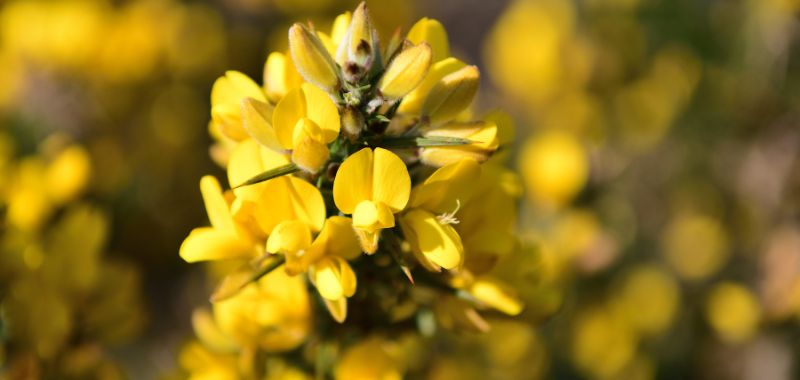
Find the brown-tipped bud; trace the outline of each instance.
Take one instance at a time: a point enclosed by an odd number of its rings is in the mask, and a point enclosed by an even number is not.
[[[342,124],[342,133],[351,141],[355,141],[360,135],[365,126],[365,121],[363,115],[359,110],[353,107],[346,107],[342,112],[341,122]]]
[[[289,29],[289,44],[292,58],[296,68],[306,81],[312,83],[329,93],[334,93],[340,88],[340,81],[337,68],[335,63],[323,44],[317,36],[302,24],[296,23]]]
[[[467,66],[442,78],[432,89],[428,95],[422,107],[421,113],[423,117],[428,117],[431,124],[437,124],[451,120],[468,107],[474,98],[477,92],[479,84],[479,72],[476,66]]]
[[[374,28],[366,6],[366,3],[362,2],[353,13],[350,25],[339,47],[336,57],[336,61],[343,69],[345,80],[352,83],[358,82],[370,69],[377,59],[379,61],[380,54],[377,31]]]
[[[406,95],[420,84],[425,77],[431,65],[432,51],[430,47],[427,43],[422,43],[402,51],[392,60],[378,85],[379,90],[383,97],[388,100],[396,100]]]

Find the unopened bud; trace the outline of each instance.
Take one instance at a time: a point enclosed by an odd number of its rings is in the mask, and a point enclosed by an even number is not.
[[[347,136],[350,141],[355,141],[360,135],[365,125],[363,114],[358,109],[351,107],[346,107],[342,112],[342,129],[345,136]]]
[[[305,80],[315,85],[329,93],[334,93],[340,88],[340,82],[336,65],[332,58],[318,37],[304,26],[298,23],[292,26],[289,31],[289,41],[290,49],[293,61],[298,71]]]
[[[342,67],[345,80],[352,83],[356,83],[369,71],[373,64],[379,56],[379,48],[377,32],[373,26],[365,3],[363,1],[355,11],[352,16],[351,22],[346,34],[340,44],[337,53],[336,61]]]
[[[442,78],[431,90],[426,99],[422,107],[421,114],[428,117],[432,125],[451,120],[469,106],[474,98],[477,92],[479,84],[479,72],[476,66],[467,66]]]
[[[378,86],[382,96],[388,100],[396,100],[406,95],[420,84],[425,77],[431,64],[432,52],[430,46],[426,43],[422,43],[402,51],[391,61]]]

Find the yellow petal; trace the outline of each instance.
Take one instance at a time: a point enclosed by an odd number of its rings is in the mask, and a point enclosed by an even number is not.
[[[338,137],[340,126],[340,119],[337,106],[326,93],[311,85],[306,83],[301,86],[306,104],[306,117],[315,122],[320,128],[322,132],[322,138],[321,142],[330,143]]]
[[[359,203],[364,200],[368,200],[372,199],[373,152],[370,148],[365,148],[351,155],[342,163],[335,176],[333,187],[333,194],[335,203],[338,209],[347,214],[352,214]]]
[[[474,160],[466,159],[445,166],[438,169],[421,184],[415,187],[411,193],[409,208],[421,208],[436,214],[452,212],[462,205],[467,203],[476,189],[475,182],[480,178],[480,165]]]
[[[466,109],[472,102],[478,90],[480,74],[476,66],[467,66],[442,78],[431,90],[424,102],[421,110],[421,114],[428,117],[432,125],[451,120],[457,115]]]
[[[466,64],[454,58],[448,58],[437,62],[431,65],[426,76],[420,84],[404,97],[397,111],[403,114],[419,114],[428,95],[434,86],[445,76],[465,67]]]
[[[463,262],[463,248],[461,240],[456,231],[448,224],[440,224],[436,217],[431,213],[420,209],[413,209],[400,217],[400,224],[406,239],[417,257],[424,259],[419,261],[424,265],[426,260],[445,269],[452,269],[457,267]]]
[[[357,205],[355,210],[353,213],[353,227],[370,232],[374,232],[381,229],[394,227],[395,223],[392,211],[389,207],[382,203],[376,203],[368,200],[364,200]]]
[[[235,141],[240,141],[247,138],[248,135],[243,126],[241,116],[241,109],[232,104],[220,104],[212,106],[211,110],[212,122],[221,134],[226,137]]]
[[[423,132],[424,137],[433,136],[458,137],[468,139],[473,142],[468,145],[458,146],[431,147],[420,149],[420,159],[427,165],[439,167],[457,162],[464,159],[471,159],[482,163],[498,148],[497,127],[493,122],[485,121],[475,121],[473,122],[452,122]]]
[[[273,52],[268,57],[264,67],[264,85],[266,94],[269,100],[274,104],[278,102],[283,96],[291,90],[298,87],[303,81],[290,59],[285,54],[278,52]]]
[[[293,149],[293,139],[295,128],[299,120],[305,117],[306,113],[306,106],[307,106],[302,88],[297,88],[287,93],[276,106],[273,113],[272,124],[277,136],[278,140],[285,149]]]
[[[295,177],[285,176],[266,181],[262,194],[256,205],[256,219],[264,232],[269,233],[281,222],[289,220],[298,220],[306,223],[313,232],[319,231],[323,226],[325,219],[325,205],[321,194],[317,188],[304,180]]]
[[[304,117],[317,124],[320,132],[320,143],[330,143],[339,135],[340,121],[337,107],[327,94],[312,85],[305,83],[299,88],[291,91],[278,103],[273,114],[273,123],[278,139],[285,149],[293,149],[298,124]]]
[[[338,257],[331,257],[319,261],[314,267],[313,273],[314,279],[314,283],[322,297],[329,300],[337,300],[344,297],[348,297],[354,294],[356,287],[356,278],[352,269],[346,261]]]
[[[237,71],[227,71],[224,76],[218,78],[212,86],[211,99],[212,105],[223,104],[230,104],[237,105],[245,98],[250,97],[260,101],[267,101],[263,93],[258,85],[246,75]]]
[[[423,18],[414,24],[407,35],[407,39],[413,43],[418,44],[422,42],[426,42],[431,46],[433,53],[433,61],[437,62],[449,57],[449,45],[447,32],[441,23],[435,19]]]
[[[338,90],[339,84],[339,79],[336,66],[330,55],[318,37],[301,24],[297,23],[292,26],[289,31],[289,43],[292,59],[298,71],[305,80],[315,85],[329,93],[333,93]]]
[[[345,12],[345,13],[338,15],[335,19],[332,26],[331,33],[331,40],[336,46],[340,45],[348,29],[351,22],[351,12]]]
[[[323,299],[327,309],[333,318],[339,323],[343,323],[347,316],[347,298],[342,298],[335,300]]]
[[[215,229],[235,232],[235,227],[228,203],[223,196],[221,186],[215,177],[207,175],[201,178],[200,187],[206,210],[211,224]]]
[[[419,85],[425,77],[431,64],[431,49],[426,42],[415,46],[401,52],[392,60],[381,79],[378,85],[379,90],[383,97],[389,100],[399,99],[407,94]]]
[[[310,266],[325,256],[336,256],[341,257],[347,260],[353,259],[361,253],[361,249],[357,238],[352,226],[352,222],[349,217],[333,216],[327,219],[320,233],[307,250],[301,255],[299,255],[286,263],[286,270],[288,274],[293,275],[305,272]]]
[[[225,75],[217,79],[213,85],[211,94],[212,114],[212,119],[219,127],[222,132],[230,138],[238,141],[247,137],[242,124],[240,113],[240,104],[242,99],[250,97],[260,101],[265,102],[266,98],[260,87],[251,79],[244,74],[236,71],[227,71]]]
[[[283,149],[277,138],[276,133],[271,124],[273,108],[268,103],[262,102],[252,98],[245,98],[241,103],[241,113],[243,122],[243,126],[248,135],[265,147],[278,151]]]
[[[308,134],[303,134],[295,145],[295,147],[292,153],[292,161],[305,171],[313,174],[319,171],[327,161],[330,156],[328,146],[313,138]]]
[[[192,326],[196,336],[204,345],[216,350],[224,352],[235,352],[238,348],[238,344],[233,338],[223,333],[214,320],[212,315],[209,310],[198,308],[192,313],[191,320]]]
[[[469,288],[469,293],[474,296],[477,300],[506,314],[514,316],[519,314],[523,308],[523,304],[518,298],[513,289],[507,284],[495,279],[487,278],[483,278],[475,281]]]
[[[382,203],[391,208],[393,212],[398,212],[405,208],[409,198],[411,181],[405,163],[396,155],[390,151],[382,148],[376,148],[374,152],[374,162],[372,180],[372,200],[377,203]]]
[[[234,187],[263,172],[288,164],[290,161],[285,155],[266,148],[260,147],[258,143],[251,139],[243,141],[236,146],[231,154],[228,164],[228,181],[230,186]],[[240,187],[233,190],[236,197],[254,202],[258,200],[264,187],[264,183],[261,183],[253,185]]]
[[[352,222],[350,218],[339,216],[333,216],[328,218],[324,227],[317,239],[325,242],[325,247],[327,255],[334,255],[349,260],[356,258],[361,252],[357,238],[352,228]]]
[[[208,227],[195,228],[184,241],[180,247],[179,254],[186,262],[194,262],[211,260],[234,259],[248,258],[252,256],[254,252],[251,245],[237,237],[236,232],[220,230]]]
[[[298,220],[290,220],[279,223],[271,232],[267,241],[266,246],[267,251],[271,253],[278,253],[287,254],[295,253],[308,248],[311,244],[311,233],[307,224]]]

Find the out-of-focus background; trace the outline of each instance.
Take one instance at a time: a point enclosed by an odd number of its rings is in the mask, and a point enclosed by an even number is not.
[[[430,1],[372,0],[367,3],[384,37],[424,16],[440,20],[448,30],[454,55],[481,68],[480,109],[503,108],[516,120],[516,138],[508,150],[525,187],[518,227],[525,248],[538,253],[530,268],[538,274],[521,290],[527,304],[524,320],[538,324],[534,334],[505,353],[500,343],[495,356],[500,366],[525,353],[531,357],[512,378],[605,379],[791,379],[800,377],[800,88],[798,0],[598,0]],[[192,227],[207,223],[197,183],[203,174],[225,175],[213,162],[208,131],[210,90],[214,79],[233,69],[260,79],[267,53],[286,50],[287,27],[300,20],[327,27],[338,12],[354,9],[356,1],[312,0],[213,0],[206,1],[0,0],[0,378],[46,377],[55,373],[71,373],[76,378],[151,378],[176,371],[176,351],[191,334],[190,310],[206,301],[209,287],[202,271],[179,260],[178,246]]]

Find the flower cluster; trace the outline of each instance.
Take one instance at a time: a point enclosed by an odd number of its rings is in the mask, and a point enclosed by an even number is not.
[[[17,378],[76,378],[121,376],[121,370],[106,351],[105,346],[128,342],[140,332],[145,322],[141,306],[139,277],[134,267],[125,262],[108,260],[102,254],[108,234],[108,219],[98,207],[80,200],[91,174],[89,154],[79,145],[72,144],[62,135],[51,136],[42,143],[38,153],[20,157],[14,139],[8,134],[0,132],[0,226],[0,295],[0,362],[2,366],[2,377]]]
[[[491,156],[509,136],[510,118],[497,111],[477,119],[470,108],[479,86],[479,69],[450,56],[446,31],[438,21],[423,18],[404,36],[398,31],[382,45],[364,3],[354,11],[337,17],[329,34],[298,22],[289,29],[289,53],[272,52],[265,63],[263,87],[241,73],[230,70],[213,85],[210,129],[217,142],[211,152],[216,161],[226,166],[230,190],[225,190],[214,176],[203,177],[200,186],[211,226],[194,229],[181,245],[180,256],[188,262],[209,261],[242,264],[226,275],[213,295],[215,328],[263,348],[278,350],[294,347],[304,339],[310,325],[308,300],[303,283],[305,277],[315,287],[331,316],[341,324],[348,317],[348,299],[358,303],[359,319],[385,312],[397,321],[410,319],[419,309],[434,309],[441,326],[484,330],[489,328],[475,309],[489,307],[514,316],[523,309],[512,287],[490,273],[498,260],[514,251],[514,202],[519,192],[516,178]],[[254,329],[242,329],[248,322]]]

